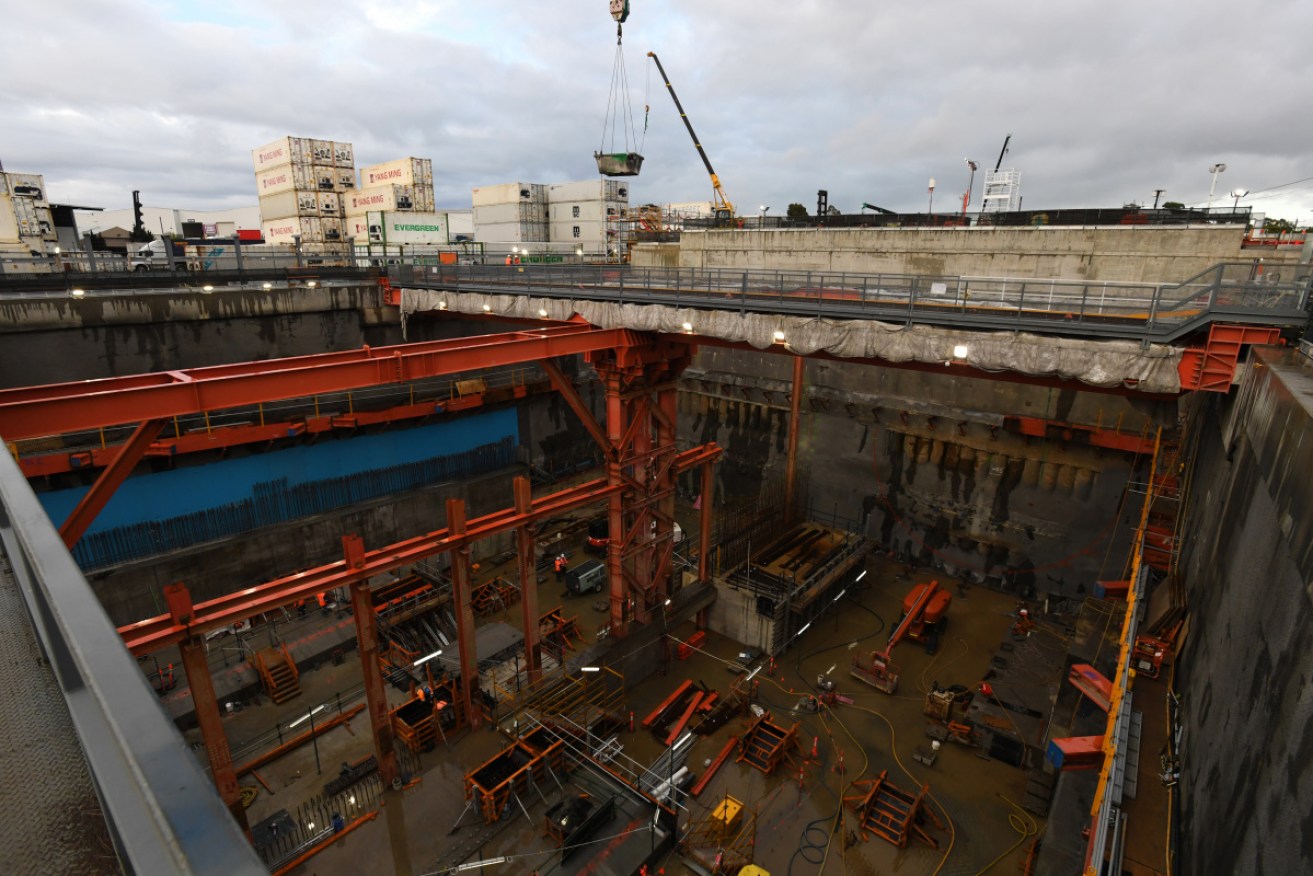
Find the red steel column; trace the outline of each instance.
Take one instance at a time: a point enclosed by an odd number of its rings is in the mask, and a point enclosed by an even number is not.
[[[472,729],[478,729],[482,724],[482,706],[476,695],[479,686],[477,662],[476,629],[472,606],[469,561],[469,547],[462,542],[451,551],[451,568],[461,679],[462,701],[467,722]],[[447,529],[451,536],[462,536],[466,530],[466,512],[464,500],[450,498],[447,502]]]
[[[698,572],[699,582],[704,583],[709,580],[710,564],[711,511],[713,502],[714,476],[713,464],[709,461],[702,465],[701,478],[699,552]]]
[[[805,361],[804,357],[795,355],[791,397],[791,413],[788,427],[785,496],[785,512],[787,521],[792,524],[796,519],[795,500],[798,436],[800,421],[804,369]]]
[[[610,584],[610,636],[622,637],[627,634],[626,607],[628,592],[623,565],[623,551],[626,532],[624,525],[624,498],[619,492],[611,496],[608,505],[610,543],[607,558],[608,577]],[[628,448],[621,446],[625,436],[627,404],[621,396],[621,378],[616,364],[602,374],[605,384],[606,400],[607,438],[613,452],[607,462],[608,486],[625,485],[620,457],[628,454]]]
[[[214,781],[221,798],[242,830],[249,834],[249,827],[245,811],[240,798],[240,792],[203,643],[199,637],[191,636],[179,642],[180,653]],[[179,623],[189,623],[192,616],[192,605],[189,592],[183,583],[165,585],[164,594],[171,613]]]
[[[386,786],[390,785],[399,775],[385,686],[380,668],[377,619],[372,602],[368,580],[353,583],[350,587],[363,680],[379,772]],[[364,541],[357,535],[343,536],[342,542],[346,565],[351,568],[362,568],[364,564]]]
[[[650,386],[643,385],[641,396],[630,405],[628,426],[633,436],[630,452],[638,461],[631,466],[630,475],[636,485],[631,503],[631,511],[635,511],[633,539],[630,549],[633,553],[633,575],[638,587],[630,589],[629,596],[633,603],[632,618],[640,623],[647,623],[650,607],[648,601],[652,590],[655,567],[653,522],[653,461],[650,456],[653,445],[653,420],[652,405],[656,402]]]
[[[538,681],[541,676],[541,658],[538,599],[534,539],[531,526],[527,522],[517,528],[518,564],[524,633],[526,668],[530,684]],[[516,514],[526,520],[531,508],[532,494],[530,480],[525,477],[516,477],[513,483]]]

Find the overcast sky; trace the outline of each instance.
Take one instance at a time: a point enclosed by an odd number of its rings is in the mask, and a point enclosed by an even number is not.
[[[949,211],[968,186],[967,157],[992,169],[1007,133],[1013,140],[1004,165],[1020,170],[1026,209],[1152,203],[1154,188],[1166,189],[1164,199],[1202,206],[1209,198],[1209,165],[1226,162],[1216,188],[1219,204],[1237,187],[1259,193],[1240,201],[1273,216],[1313,218],[1313,124],[1307,78],[1313,3],[1209,0],[878,3],[845,0],[632,0],[623,49],[636,130],[647,164],[632,185],[631,203],[707,200],[709,180],[646,52],[658,52],[730,197],[745,214],[768,204],[777,215],[793,200],[814,208],[819,187],[842,209],[855,212],[864,201],[903,212],[926,209],[928,178],[936,177],[935,209]],[[250,149],[286,134],[353,142],[358,167],[408,155],[432,158],[439,206],[469,208],[471,187],[510,181],[552,182],[596,176],[592,155],[602,144],[616,46],[607,0],[359,0],[230,0],[221,4],[173,0],[65,0],[5,5],[5,49],[0,54],[0,160],[8,171],[44,173],[52,200],[113,208],[127,206],[135,187],[150,206],[216,210],[255,202]],[[976,174],[973,208],[980,203],[981,174]]]

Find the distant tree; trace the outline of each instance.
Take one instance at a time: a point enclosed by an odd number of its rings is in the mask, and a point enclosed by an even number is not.
[[[799,203],[790,203],[787,209],[786,218],[791,221],[806,221],[810,219],[808,211],[806,207]]]
[[[1181,202],[1173,201],[1168,201],[1161,205],[1162,209],[1169,209],[1167,210],[1176,209],[1184,209],[1185,205]]]
[[[1264,232],[1273,233],[1280,233],[1291,232],[1297,230],[1291,220],[1267,218],[1264,222],[1263,228]]]
[[[144,228],[139,231],[133,230],[130,234],[129,239],[134,242],[143,243],[148,243],[155,240],[155,235]]]

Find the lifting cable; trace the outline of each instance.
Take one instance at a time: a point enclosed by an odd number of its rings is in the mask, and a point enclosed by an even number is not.
[[[638,151],[638,140],[634,130],[632,110],[629,95],[629,86],[624,59],[621,30],[618,25],[617,32],[617,45],[610,88],[599,151],[605,153],[616,152],[616,128],[620,126],[624,144],[624,152]],[[631,138],[635,148],[630,148]]]

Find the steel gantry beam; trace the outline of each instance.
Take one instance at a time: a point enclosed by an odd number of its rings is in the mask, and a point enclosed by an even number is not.
[[[147,654],[179,642],[188,636],[223,627],[330,589],[346,587],[444,551],[522,526],[605,500],[626,487],[598,479],[534,499],[527,515],[517,514],[513,506],[468,521],[464,535],[457,535],[444,528],[364,553],[358,564],[349,564],[342,560],[298,572],[197,604],[187,625],[180,624],[166,614],[119,627],[120,634],[133,655]],[[682,472],[715,461],[722,450],[710,443],[678,454],[673,467]]]
[[[144,420],[134,431],[131,437],[119,448],[110,462],[60,527],[60,534],[66,546],[71,550],[143,456],[164,425],[164,420]]]
[[[0,437],[9,442],[142,421],[164,419],[281,400],[417,380],[460,372],[591,352],[618,346],[644,346],[643,337],[625,329],[598,329],[581,323],[456,339],[387,346],[280,359],[5,390],[0,390]]]

